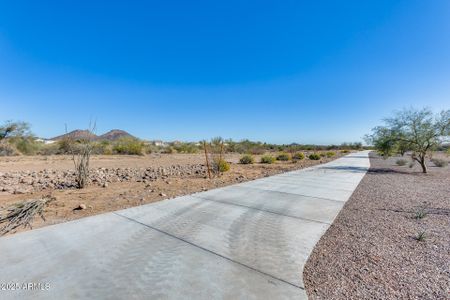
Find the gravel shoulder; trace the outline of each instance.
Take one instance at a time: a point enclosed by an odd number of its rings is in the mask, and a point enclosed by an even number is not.
[[[429,161],[429,174],[422,174],[418,167],[398,166],[394,163],[398,158],[383,159],[371,153],[371,168],[363,179],[334,222],[316,246],[305,267],[303,277],[310,299],[450,299],[450,168],[437,168]],[[424,240],[417,240],[420,233],[424,233]],[[425,217],[418,218],[425,211]]]

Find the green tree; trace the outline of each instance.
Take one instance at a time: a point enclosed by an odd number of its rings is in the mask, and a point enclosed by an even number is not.
[[[432,111],[428,109],[417,110],[413,109],[405,109],[394,114],[393,117],[385,119],[385,126],[379,126],[374,128],[371,135],[367,136],[367,140],[380,152],[384,155],[388,156],[398,149],[399,145],[408,145],[408,149],[413,151],[412,158],[421,165],[423,173],[427,173],[427,168],[425,160],[430,154],[432,150],[437,148],[442,142],[446,138],[450,137],[450,110],[446,110],[434,115]]]
[[[9,120],[5,122],[1,127],[0,125],[0,140],[2,140],[11,137],[28,137],[32,136],[32,134],[30,130],[30,126],[28,123],[24,122],[14,122]]]

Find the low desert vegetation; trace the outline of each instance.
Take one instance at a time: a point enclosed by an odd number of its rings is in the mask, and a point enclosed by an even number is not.
[[[326,156],[329,158],[334,157],[336,154],[336,152],[332,151],[328,151],[327,153],[326,151]]]
[[[419,231],[415,237],[414,237],[417,241],[422,242],[424,242],[426,238],[426,232],[424,231],[420,231],[420,233]]]
[[[418,209],[415,213],[415,219],[422,219],[426,217],[427,213],[425,209],[425,208],[422,207]]]
[[[243,164],[253,164],[254,162],[254,157],[251,155],[245,155],[240,158],[240,163]]]
[[[144,147],[144,143],[141,141],[137,139],[133,138],[127,138],[129,137],[125,138],[122,138],[118,140],[112,148],[112,152],[115,153],[119,154],[136,155],[143,155]]]
[[[57,155],[72,154],[65,139],[60,139],[53,141],[48,141],[38,138],[32,133],[30,124],[23,122],[6,121],[0,128],[0,156],[29,155]],[[90,140],[92,148],[91,155],[142,155],[152,153],[162,153],[167,154],[180,153],[184,154],[203,153],[203,142],[170,142],[158,143],[149,141],[145,141],[131,137],[125,137],[112,140],[101,140],[96,136]],[[291,159],[290,155],[304,151],[315,151],[329,157],[328,152],[340,151],[344,153],[348,153],[352,150],[359,150],[364,148],[361,143],[343,143],[340,145],[325,145],[277,144],[272,144],[248,140],[234,141],[230,139],[226,140],[221,139],[223,142],[223,153],[237,153],[255,155],[263,155],[267,153],[281,153],[281,160],[285,159],[286,155]],[[81,142],[76,138],[74,138],[71,147],[77,148]]]
[[[448,166],[448,161],[444,159],[434,158],[432,159],[431,160],[436,167],[444,167]]]
[[[229,163],[225,160],[224,159],[220,159],[217,163],[217,168],[219,170],[217,171],[221,173],[226,172],[230,170],[230,163]]]
[[[307,157],[311,160],[320,160],[321,156],[320,155],[316,153],[313,153],[311,154]]]
[[[276,160],[281,161],[287,161],[291,160],[291,155],[288,153],[279,153],[281,154],[277,155]]]
[[[304,153],[300,152],[295,153],[292,157],[293,160],[295,161],[299,160],[303,160],[305,157]]]
[[[263,157],[262,155],[260,162],[264,164],[272,164],[276,161],[275,157],[274,157],[270,155],[264,155]]]
[[[400,166],[405,166],[407,164],[407,160],[403,159],[397,159],[396,162],[397,165]]]

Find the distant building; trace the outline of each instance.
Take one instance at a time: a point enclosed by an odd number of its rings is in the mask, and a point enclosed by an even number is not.
[[[156,146],[165,147],[169,145],[165,142],[161,140],[156,140],[152,142],[154,143],[153,144]]]
[[[34,140],[37,142],[40,142],[46,144],[52,144],[56,142],[57,141],[44,139],[40,138],[38,138]]]

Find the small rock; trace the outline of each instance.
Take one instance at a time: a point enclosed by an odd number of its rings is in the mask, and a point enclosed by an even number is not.
[[[84,204],[78,204],[80,205],[76,208],[74,209],[77,210],[83,210],[87,208],[88,207]]]
[[[103,188],[107,188],[108,187],[108,183],[106,182],[103,183]]]
[[[158,194],[163,197],[166,197],[167,195],[163,193]]]

